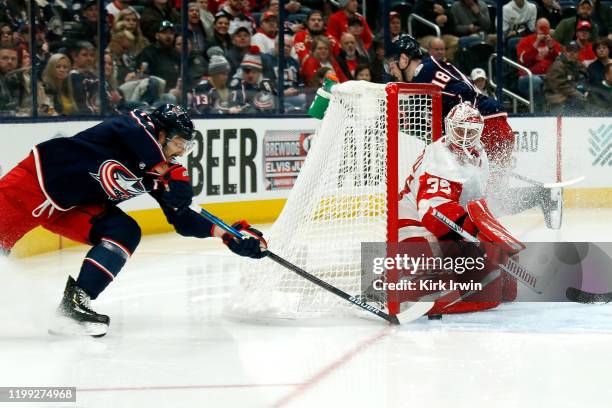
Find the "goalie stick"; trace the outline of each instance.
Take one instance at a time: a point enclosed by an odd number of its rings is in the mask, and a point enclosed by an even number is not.
[[[612,292],[604,293],[594,293],[581,290],[573,287],[569,287],[566,291],[566,296],[568,300],[579,303],[592,304],[604,304],[612,302]]]
[[[499,264],[500,268],[514,277],[536,293],[542,294],[545,289],[553,278],[555,274],[551,274],[547,279],[543,279],[539,276],[534,275],[533,273],[517,262],[510,258],[509,258],[506,264]],[[469,242],[480,243],[478,239],[470,234],[450,219],[438,211],[433,209],[432,215]]]
[[[421,317],[433,307],[434,302],[428,301],[422,301],[416,302],[408,309],[396,315],[391,315],[363,301],[360,296],[352,296],[330,284],[309,273],[269,250],[270,249],[266,249],[266,256],[275,262],[292,271],[316,285],[357,306],[364,310],[373,314],[395,325],[408,323]],[[240,232],[212,214],[199,207],[196,211],[202,216],[240,240],[245,237]]]
[[[529,177],[521,175],[517,173],[511,172],[510,175],[522,181],[526,182],[535,186],[540,187],[547,189],[556,188],[562,188],[571,185],[575,184],[584,180],[585,176],[582,176],[577,178],[562,182],[550,183],[543,183]]]

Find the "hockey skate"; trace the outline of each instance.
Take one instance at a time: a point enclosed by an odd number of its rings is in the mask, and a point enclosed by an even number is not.
[[[543,192],[543,198],[541,204],[544,216],[545,223],[548,229],[561,229],[563,208],[563,189],[560,187],[553,188],[547,189]]]
[[[55,335],[88,335],[94,337],[102,337],[107,333],[110,321],[109,317],[105,315],[99,314],[92,310],[90,304],[90,298],[84,290],[77,286],[75,280],[69,275],[63,297],[57,309],[57,317],[55,327],[49,330],[49,333]]]

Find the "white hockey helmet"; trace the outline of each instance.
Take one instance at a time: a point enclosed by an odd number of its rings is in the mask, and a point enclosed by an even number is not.
[[[445,118],[445,130],[448,141],[459,148],[464,149],[474,147],[480,139],[484,126],[484,121],[482,115],[469,102],[462,102],[452,108]]]

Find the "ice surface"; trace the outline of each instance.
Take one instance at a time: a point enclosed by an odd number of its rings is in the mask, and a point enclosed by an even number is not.
[[[302,322],[247,322],[222,313],[238,278],[237,259],[220,242],[185,239],[171,234],[146,237],[120,276],[94,304],[95,309],[111,316],[111,329],[104,339],[50,337],[46,329],[69,273],[76,274],[86,248],[75,248],[22,260],[1,259],[2,281],[0,288],[0,386],[78,386],[78,404],[35,404],[31,406],[130,407],[269,407],[274,406],[319,407],[357,406],[362,407],[608,407],[612,398],[608,372],[612,364],[612,305],[544,304],[507,304],[488,312],[444,317],[441,321],[420,320],[406,327],[391,328],[381,321],[352,318]],[[593,210],[566,210],[564,228],[558,232],[544,229],[541,213],[534,211],[502,220],[525,241],[609,241],[612,224],[612,210]]]

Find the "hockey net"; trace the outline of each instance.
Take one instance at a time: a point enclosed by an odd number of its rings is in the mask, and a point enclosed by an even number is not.
[[[441,130],[441,98],[438,88],[432,85],[396,84],[382,85],[359,81],[351,81],[335,86],[328,110],[314,139],[302,169],[280,216],[266,236],[271,250],[310,273],[352,295],[362,293],[360,253],[362,242],[397,242],[397,207],[398,193],[415,160],[427,143],[439,137]],[[297,318],[345,315],[352,308],[349,304],[288,270],[265,258],[261,261],[250,262],[242,273],[239,294],[232,308],[241,315],[266,318]],[[390,313],[397,313],[397,306],[389,305]]]

